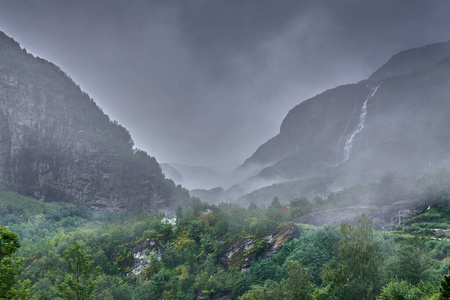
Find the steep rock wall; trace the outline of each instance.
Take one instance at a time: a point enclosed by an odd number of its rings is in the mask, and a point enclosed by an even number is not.
[[[145,152],[133,149],[133,142],[127,130],[109,119],[87,94],[83,92],[69,77],[56,66],[42,59],[36,58],[29,54],[10,38],[0,32],[0,179],[2,188],[15,190],[25,195],[35,197],[44,201],[65,201],[77,203],[98,210],[120,211],[125,210],[162,211],[173,207],[189,198],[187,191],[165,178],[155,158],[148,156]]]
[[[258,148],[240,169],[260,166],[259,174],[244,184],[263,179],[287,180],[307,178],[325,172],[330,172],[330,168],[337,167],[356,179],[373,180],[387,172],[406,174],[423,171],[430,167],[441,167],[450,165],[450,158],[447,150],[450,145],[450,124],[447,119],[450,112],[450,43],[441,43],[410,50],[397,54],[367,80],[354,84],[341,86],[327,91],[301,103],[291,110],[281,124],[280,133]]]

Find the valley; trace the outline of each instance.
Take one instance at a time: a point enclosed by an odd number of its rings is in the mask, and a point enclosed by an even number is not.
[[[440,42],[404,50],[394,55],[365,79],[336,86],[307,99],[300,99],[282,120],[277,134],[262,144],[232,172],[226,174],[199,165],[179,163],[160,163],[159,159],[136,147],[128,129],[111,119],[77,83],[57,65],[30,53],[5,33],[0,32],[0,299],[118,299],[242,300],[259,299],[376,299],[380,300],[403,299],[450,300],[450,181],[450,42]],[[203,140],[204,156],[213,149],[212,144],[227,139],[218,133],[210,134],[211,144]],[[145,130],[167,136],[173,131],[154,126]],[[198,115],[211,113],[203,105],[197,105]],[[197,120],[191,119],[183,126],[193,131]],[[161,149],[160,140],[148,139],[146,143]],[[215,118],[230,117],[217,106]],[[156,105],[151,108],[163,115],[168,112]],[[194,144],[190,136],[175,141],[184,146],[184,139]],[[217,154],[217,162],[224,158]]]
[[[326,199],[294,199],[284,206],[276,197],[266,209],[253,203],[247,208],[234,204],[211,205],[194,198],[186,209],[179,207],[173,217],[176,223],[170,224],[160,215],[150,215],[137,212],[117,213],[92,211],[86,208],[62,202],[46,203],[10,192],[0,192],[0,218],[6,227],[20,236],[20,246],[16,254],[24,259],[16,288],[26,294],[26,299],[53,299],[63,278],[69,277],[64,256],[69,246],[77,243],[81,250],[99,270],[91,280],[96,283],[91,295],[98,299],[200,299],[254,299],[263,295],[269,299],[296,299],[297,292],[310,299],[317,297],[350,297],[354,293],[367,293],[366,286],[356,291],[351,283],[342,285],[338,276],[358,276],[371,286],[368,296],[383,299],[401,286],[404,295],[411,295],[419,299],[431,299],[440,293],[440,281],[448,270],[447,253],[450,248],[448,212],[450,208],[450,173],[444,169],[418,178],[396,178],[388,186],[380,182],[362,186],[355,186],[331,195]],[[354,258],[366,270],[375,259],[378,267],[370,267],[371,273],[357,275],[362,270],[352,269],[350,258],[345,256],[346,251],[366,251],[364,261]],[[381,198],[387,199],[383,207],[361,206]],[[413,191],[400,191],[407,183],[416,187]],[[361,197],[359,206],[349,200],[354,197]],[[368,248],[349,250],[364,242]],[[406,196],[408,192],[409,201],[393,202]]]

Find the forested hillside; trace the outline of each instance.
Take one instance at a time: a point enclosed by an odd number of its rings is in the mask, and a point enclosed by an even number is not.
[[[275,197],[267,207],[259,207],[253,203],[246,208],[230,204],[210,205],[194,198],[188,208],[178,208],[175,216],[97,212],[75,205],[61,202],[45,203],[10,192],[0,192],[0,218],[2,225],[0,247],[2,256],[8,258],[0,260],[0,268],[14,270],[1,278],[0,297],[19,299],[71,299],[76,292],[83,293],[95,299],[437,299],[447,291],[441,289],[441,281],[448,272],[450,192],[449,171],[441,170],[422,177],[393,178],[363,186],[357,186],[335,193],[324,199],[296,199],[283,203]],[[398,190],[408,182],[418,187],[409,194],[419,205],[402,212],[401,219],[382,219],[360,214],[355,222],[317,227],[299,222],[312,215],[338,208],[351,208],[357,205],[368,205],[369,195],[386,198],[384,205],[392,205],[405,191]],[[72,268],[77,262],[83,267],[77,271]],[[362,199],[359,204],[354,202],[355,197]],[[82,278],[83,283],[77,282],[75,278]]]

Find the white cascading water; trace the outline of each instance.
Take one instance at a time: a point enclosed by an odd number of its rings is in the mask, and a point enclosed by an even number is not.
[[[337,156],[340,156],[339,153],[342,140],[344,135],[347,131],[351,122],[351,117],[348,121],[346,126],[342,133],[341,133],[336,150]],[[357,104],[356,102],[353,114],[356,114]],[[336,164],[339,164],[343,161],[341,161]]]
[[[362,131],[364,129],[367,112],[367,104],[370,99],[374,96],[378,89],[381,84],[380,84],[371,92],[365,101],[363,105],[359,119],[359,122],[356,128],[349,137],[346,142],[344,146],[344,157],[342,162],[341,160],[341,163],[350,159],[352,147],[353,147],[353,141],[356,135]]]

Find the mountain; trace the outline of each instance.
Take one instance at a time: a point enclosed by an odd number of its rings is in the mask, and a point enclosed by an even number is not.
[[[75,203],[97,210],[121,211],[125,210],[160,211],[175,207],[179,203],[189,199],[188,191],[175,185],[173,181],[165,178],[157,161],[142,150],[133,149],[133,142],[128,131],[116,122],[109,119],[88,95],[81,90],[60,68],[45,60],[32,56],[11,38],[0,32],[0,187],[4,190],[13,190],[27,196],[31,196],[44,201],[63,201]]]
[[[217,187],[222,184],[226,183],[226,176],[212,169],[206,167],[200,166],[190,166],[179,163],[162,163],[161,166],[164,174],[169,178],[181,184],[185,187],[191,190],[193,189],[206,188],[213,188]]]
[[[162,170],[162,171],[165,175],[167,177],[175,181],[176,182],[181,182],[183,179],[183,175],[179,174],[181,173],[171,165],[167,163],[161,163],[160,166]]]
[[[450,163],[450,123],[448,117],[450,113],[450,42],[433,44],[401,52],[395,55],[367,79],[357,83],[340,86],[326,91],[312,98],[302,102],[291,110],[282,122],[279,134],[260,146],[255,152],[236,172],[244,173],[256,169],[255,175],[234,189],[242,189],[247,185],[255,185],[259,182],[281,182],[289,180],[304,180],[330,173],[336,175],[325,182],[328,186],[366,182],[374,180],[387,173],[404,174],[418,173],[439,167],[448,167]]]

